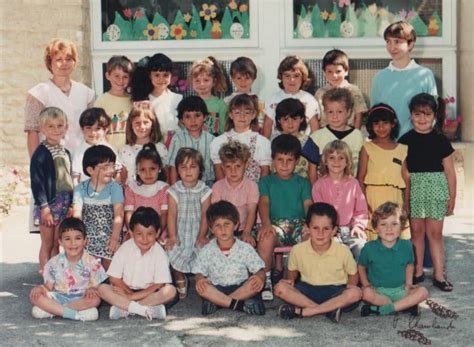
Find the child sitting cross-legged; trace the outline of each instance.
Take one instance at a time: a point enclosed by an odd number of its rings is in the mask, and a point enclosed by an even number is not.
[[[309,230],[309,240],[294,246],[290,253],[288,265],[288,278],[280,281],[275,287],[276,296],[288,303],[279,306],[278,315],[284,319],[291,319],[297,317],[306,317],[323,314],[335,323],[339,322],[342,311],[347,312],[356,308],[362,295],[361,290],[357,287],[358,281],[357,266],[349,249],[345,246],[333,240],[337,227],[336,223],[337,213],[332,205],[320,202],[310,206],[306,217],[306,224]],[[299,273],[300,278],[297,282]]]
[[[108,277],[99,260],[89,255],[85,250],[86,240],[86,229],[83,222],[79,219],[70,217],[63,220],[59,227],[59,243],[65,251],[50,259],[43,270],[44,285],[35,287],[30,294],[30,301],[34,306],[32,312],[33,318],[50,318],[57,316],[73,320],[91,321],[99,319],[97,308],[101,302],[96,287]]]
[[[419,309],[418,304],[427,299],[428,293],[426,288],[412,284],[414,269],[414,257],[412,243],[408,240],[400,240],[400,235],[407,221],[407,217],[403,209],[398,205],[392,202],[386,202],[377,208],[373,213],[372,224],[379,236],[376,240],[368,242],[363,248],[358,261],[358,269],[363,289],[363,300],[368,304],[361,307],[361,316],[367,316],[371,314],[382,315],[390,314],[401,311],[407,311],[414,316],[419,316]]]
[[[238,229],[239,221],[239,213],[236,207],[229,202],[223,200],[209,206],[206,213],[207,222],[215,238],[202,248],[193,267],[193,271],[196,275],[196,290],[202,298],[202,314],[207,315],[214,313],[219,307],[228,308],[235,311],[242,311],[249,315],[265,315],[265,309],[260,294],[265,280],[264,263],[252,246],[235,238],[233,233]]]
[[[171,284],[172,280],[169,268],[169,262],[164,250],[156,241],[160,231],[160,219],[158,214],[152,207],[139,207],[133,214],[130,220],[131,239],[122,244],[114,256],[108,270],[110,285],[104,284],[98,287],[101,298],[112,305],[109,315],[110,319],[126,318],[129,314],[135,314],[145,317],[149,320],[166,318],[166,310],[165,305],[173,302],[177,296],[176,288]]]
[[[295,136],[288,134],[281,134],[274,139],[271,145],[274,173],[261,179],[258,184],[260,195],[258,207],[262,224],[257,236],[257,248],[259,254],[265,262],[266,279],[265,288],[262,294],[263,300],[273,300],[271,273],[274,248],[280,246],[292,246],[300,242],[303,238],[304,220],[307,209],[312,204],[310,181],[294,173],[295,167],[301,152],[301,143]],[[281,263],[275,266],[274,278],[278,278],[283,269]]]

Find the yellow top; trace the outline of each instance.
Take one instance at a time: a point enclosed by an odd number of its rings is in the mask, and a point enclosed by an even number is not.
[[[293,271],[298,271],[301,276],[301,281],[313,285],[346,285],[348,280],[348,275],[353,275],[357,273],[357,266],[351,252],[348,247],[332,240],[330,248],[322,255],[318,254],[312,247],[310,239],[301,243],[293,247],[289,257],[288,270]]]
[[[394,149],[390,150],[384,149],[380,147],[372,142],[368,142],[363,145],[368,155],[367,173],[364,182],[367,185],[389,185],[401,189],[405,188],[405,183],[402,177],[402,163],[406,159],[408,147],[403,144],[398,144]]]

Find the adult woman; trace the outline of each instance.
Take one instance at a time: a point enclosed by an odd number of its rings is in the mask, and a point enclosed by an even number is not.
[[[71,80],[71,76],[77,64],[77,50],[74,43],[68,40],[60,39],[53,39],[48,45],[45,50],[45,62],[46,66],[53,76],[45,82],[40,83],[28,91],[25,109],[25,124],[24,129],[27,134],[27,142],[29,155],[31,156],[40,142],[39,131],[39,114],[45,107],[54,106],[59,108],[67,114],[69,128],[66,134],[65,141],[65,146],[72,152],[79,141],[80,137],[79,116],[87,107],[92,107],[95,95],[94,91],[81,83]]]

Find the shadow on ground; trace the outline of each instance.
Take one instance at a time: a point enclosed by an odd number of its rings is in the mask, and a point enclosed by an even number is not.
[[[431,340],[432,345],[466,346],[473,344],[472,322],[474,318],[474,297],[472,293],[474,260],[474,234],[453,234],[446,237],[446,249],[448,274],[455,287],[454,293],[443,293],[432,287],[430,279],[425,282],[433,300],[450,308],[458,313],[459,318],[453,320],[438,317],[424,304],[421,317],[416,321],[405,315],[361,318],[358,311],[344,314],[339,325],[335,325],[323,317],[285,321],[275,317],[279,301],[267,303],[267,315],[260,317],[250,317],[243,314],[221,310],[209,317],[201,317],[200,312],[200,301],[193,288],[186,300],[179,303],[169,311],[167,321],[148,321],[138,318],[116,321],[108,320],[108,305],[101,306],[99,322],[72,322],[57,318],[44,320],[32,319],[28,295],[32,285],[40,283],[40,278],[36,271],[36,263],[0,264],[1,281],[0,288],[0,343],[5,346],[42,345],[146,345],[180,346],[185,345],[241,345],[251,342],[264,346],[291,345],[295,346],[316,345],[419,345],[402,337],[397,331],[413,328]]]

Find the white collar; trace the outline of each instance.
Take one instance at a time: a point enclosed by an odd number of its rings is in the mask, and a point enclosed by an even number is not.
[[[388,68],[388,69],[392,71],[404,71],[416,68],[419,65],[413,60],[415,59],[411,59],[409,63],[406,67],[402,68],[397,68],[399,67],[394,66],[393,61],[390,62]]]
[[[143,185],[145,184],[139,185],[136,181],[132,180],[134,181],[129,182],[130,189],[135,193],[144,197],[148,198],[153,196],[157,194],[157,192],[164,188],[168,186],[168,184],[164,182],[160,181],[156,181],[154,184],[148,185]]]

